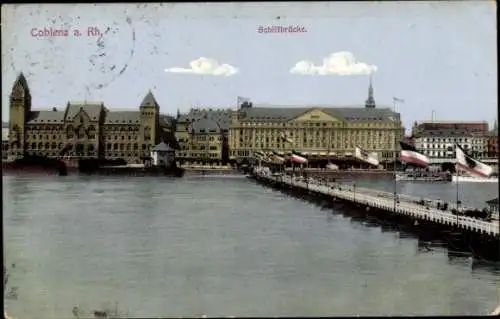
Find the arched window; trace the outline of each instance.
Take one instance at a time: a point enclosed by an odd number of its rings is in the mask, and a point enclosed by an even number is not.
[[[90,144],[88,147],[88,151],[91,152],[95,151],[94,150],[94,145]]]
[[[133,148],[134,150],[138,150],[139,146],[138,147],[138,143],[135,143]]]
[[[39,150],[43,149],[43,143],[40,142],[38,145],[38,149],[41,149]]]
[[[57,145],[54,141],[51,145],[52,149],[56,149],[57,147]]]

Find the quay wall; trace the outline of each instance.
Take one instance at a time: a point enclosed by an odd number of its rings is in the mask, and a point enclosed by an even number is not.
[[[307,182],[287,176],[273,176],[254,172],[251,177],[259,183],[296,196],[309,199],[337,209],[350,216],[365,219],[375,218],[380,221],[382,228],[387,227],[399,232],[403,231],[412,233],[426,241],[440,241],[447,242],[448,251],[464,251],[481,258],[492,260],[500,260],[500,242],[498,221],[494,222],[488,222],[464,216],[454,215],[448,212],[416,204],[410,201],[411,195],[399,195],[395,200],[385,194],[379,196],[362,189],[353,191],[337,184],[320,185],[316,183]]]

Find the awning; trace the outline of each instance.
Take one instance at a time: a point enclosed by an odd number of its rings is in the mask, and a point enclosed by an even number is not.
[[[320,154],[316,152],[312,152],[311,155],[313,156],[317,156]]]
[[[320,152],[319,155],[322,156],[327,156],[327,153],[325,152]]]
[[[348,156],[352,156],[352,153],[351,152],[347,152],[343,155]]]
[[[305,152],[300,153],[305,156],[309,155],[309,153]]]
[[[327,154],[330,156],[334,156],[337,154],[335,152],[331,152]]]

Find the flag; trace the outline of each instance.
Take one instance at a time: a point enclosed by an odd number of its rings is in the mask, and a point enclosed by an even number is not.
[[[281,163],[285,162],[286,159],[277,152],[278,151],[273,150],[272,153],[273,151],[273,155],[276,160]]]
[[[458,145],[456,145],[456,163],[458,167],[464,170],[469,174],[478,176],[483,177],[489,177],[493,172],[493,168],[471,157]]]
[[[378,156],[376,152],[370,153],[365,149],[358,147],[356,147],[355,152],[355,158],[372,165],[374,166],[378,166],[379,165]]]
[[[409,165],[426,168],[429,164],[429,158],[420,152],[413,146],[403,142],[400,142],[401,149],[400,158],[401,161]]]
[[[261,151],[258,151],[254,152],[254,157],[259,160],[263,161],[266,160],[266,155]]]
[[[303,158],[302,154],[296,151],[292,151],[292,156],[291,154],[290,160],[295,163],[301,164],[305,164],[309,161],[304,157]]]
[[[396,97],[393,97],[393,102],[402,103],[404,103],[404,99],[400,99]]]
[[[278,164],[283,164],[285,161],[285,159],[278,155],[273,154],[272,156],[271,154],[271,158],[273,162],[273,163]]]

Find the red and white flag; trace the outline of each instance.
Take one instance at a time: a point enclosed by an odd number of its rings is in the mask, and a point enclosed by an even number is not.
[[[493,172],[493,168],[467,155],[465,151],[458,145],[456,145],[456,165],[461,169],[472,175],[483,177],[489,177]]]
[[[429,158],[423,154],[421,153],[413,146],[403,142],[400,142],[401,149],[400,158],[401,162],[403,162],[410,165],[424,168],[428,167],[429,163]]]

